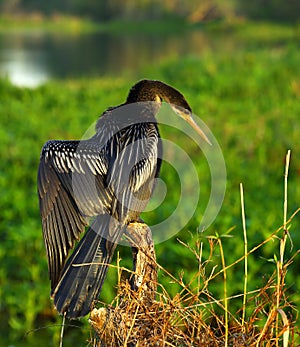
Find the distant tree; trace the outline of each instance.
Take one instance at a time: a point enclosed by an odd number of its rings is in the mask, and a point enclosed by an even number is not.
[[[44,14],[63,13],[67,14],[87,17],[97,20],[110,20],[115,19],[136,20],[153,19],[171,17],[178,17],[185,18],[194,22],[213,19],[217,17],[230,17],[235,14],[244,16],[253,19],[296,21],[300,21],[300,0],[229,0],[225,1],[221,0],[167,0],[163,1],[159,0],[84,0],[54,0],[50,1],[32,0],[0,0],[0,7],[1,13],[34,12],[40,12]]]
[[[0,5],[1,13],[9,13],[13,12],[20,7],[21,0],[0,0]]]
[[[246,17],[254,19],[288,21],[300,21],[300,0],[254,0],[250,1],[240,0],[236,0],[236,8],[237,12],[246,16]]]

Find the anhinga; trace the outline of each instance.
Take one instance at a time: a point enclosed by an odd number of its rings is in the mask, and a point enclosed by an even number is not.
[[[155,178],[159,176],[162,152],[160,137],[155,117],[163,100],[169,103],[175,111],[192,125],[205,140],[209,142],[204,134],[191,117],[191,109],[184,97],[179,91],[160,81],[142,80],[132,87],[125,103],[119,106],[109,108],[98,120],[96,126],[96,134],[86,141],[64,141],[50,140],[43,147],[41,154],[38,175],[38,190],[43,233],[48,259],[49,276],[51,281],[51,293],[57,310],[70,318],[76,318],[86,315],[91,309],[93,302],[99,295],[116,246],[128,224],[139,221],[139,215],[144,209],[153,191]],[[68,254],[92,218],[92,223],[67,261]]]

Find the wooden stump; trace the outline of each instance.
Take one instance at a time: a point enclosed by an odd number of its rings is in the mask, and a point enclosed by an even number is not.
[[[130,282],[132,290],[140,292],[142,300],[151,302],[155,299],[155,295],[157,286],[157,270],[156,259],[152,235],[150,228],[145,223],[131,223],[126,233],[127,238],[131,245],[133,257],[133,273]]]
[[[89,322],[98,335],[99,339],[96,346],[101,347],[111,347],[126,346],[130,347],[143,346],[147,343],[147,336],[154,333],[145,323],[143,319],[144,315],[149,313],[150,308],[154,301],[157,287],[157,269],[154,245],[150,228],[145,223],[139,222],[129,224],[125,235],[129,242],[132,248],[133,260],[133,271],[128,285],[122,283],[122,288],[119,288],[121,301],[117,307],[107,308],[93,309],[90,316]]]

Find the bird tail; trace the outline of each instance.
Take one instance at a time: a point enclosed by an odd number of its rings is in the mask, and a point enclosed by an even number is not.
[[[63,269],[61,279],[53,291],[52,295],[56,309],[61,313],[66,315],[67,318],[79,318],[89,313],[91,309],[93,302],[99,295],[108,270],[108,266],[112,260],[113,255],[117,244],[123,232],[123,228],[119,226],[112,228],[111,223],[103,223],[103,219],[99,216],[90,227],[68,260]],[[108,240],[103,237],[103,228],[110,228],[109,234],[113,236],[113,240]]]

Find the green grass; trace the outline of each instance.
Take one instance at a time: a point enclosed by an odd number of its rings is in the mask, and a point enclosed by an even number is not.
[[[188,30],[191,26],[185,20],[176,18],[171,18],[163,20],[139,20],[135,21],[123,20],[117,20],[97,22],[86,18],[58,14],[49,16],[47,16],[40,14],[34,14],[30,15],[0,15],[0,32],[15,31],[31,31],[56,32],[60,32],[77,34],[82,33],[99,31],[119,34],[120,32],[129,34],[142,32],[147,34],[169,34],[179,33],[184,30]]]
[[[39,14],[26,15],[28,16],[16,15],[15,16],[9,15],[4,15],[0,16],[0,32],[15,31],[38,31],[53,32],[53,31],[77,33],[88,32],[98,30],[100,26],[93,22],[89,20],[85,19],[80,19],[79,17],[71,16],[55,15],[47,17],[43,15]]]
[[[49,139],[65,139],[80,138],[89,125],[109,106],[123,102],[130,86],[141,77],[160,79],[180,89],[189,101],[195,113],[202,118],[213,132],[221,147],[227,165],[227,190],[222,209],[213,224],[203,236],[220,234],[227,264],[232,264],[243,255],[244,247],[240,206],[239,183],[243,182],[244,187],[249,249],[267,239],[282,223],[284,159],[288,149],[292,150],[288,188],[289,198],[288,217],[300,206],[300,146],[299,135],[300,93],[299,46],[290,34],[295,28],[285,29],[290,33],[276,41],[270,38],[271,31],[262,42],[254,27],[249,33],[240,29],[232,34],[236,43],[232,50],[227,47],[215,54],[212,50],[205,52],[202,57],[192,56],[168,58],[157,66],[149,66],[138,73],[127,77],[64,81],[54,81],[36,89],[20,89],[11,85],[6,80],[0,80],[0,150],[1,154],[0,171],[0,224],[1,236],[0,253],[1,339],[8,335],[8,340],[16,346],[24,345],[23,335],[32,328],[49,327],[30,333],[25,339],[32,346],[40,344],[39,339],[50,342],[58,338],[58,328],[50,327],[55,321],[49,296],[50,287],[47,272],[46,257],[42,238],[36,189],[36,176],[41,146]],[[175,141],[189,153],[201,178],[201,200],[193,218],[177,237],[192,245],[195,240],[191,235],[196,232],[209,195],[210,179],[204,157],[196,151],[194,142],[180,136],[175,131],[162,127],[162,134]],[[198,271],[194,256],[174,238],[156,246],[158,262],[177,278],[184,271],[183,280],[187,281]],[[248,291],[263,287],[275,268],[274,255],[278,258],[277,247],[270,242],[248,257],[249,268]],[[298,272],[300,260],[298,255],[290,266],[286,279],[289,299],[299,308],[299,296],[300,278]],[[243,292],[243,263],[227,271],[227,296]],[[295,216],[290,227],[290,234],[294,247],[291,254],[289,239],[286,252],[288,258],[300,247],[299,226],[299,216]],[[112,270],[101,297],[103,301],[110,302],[115,294],[114,287],[117,282],[117,274]],[[159,211],[148,216],[150,222],[154,223],[162,216],[167,215],[176,207],[175,192],[173,198],[162,206]],[[160,273],[160,280],[172,297],[180,290],[180,286]],[[70,328],[66,335],[66,343],[76,332],[80,336],[78,343],[85,344],[89,330],[85,324],[85,338],[80,329]],[[223,282],[221,276],[210,289],[215,299],[223,296]],[[162,175],[166,182],[173,182],[176,178],[175,173],[163,166]],[[127,248],[120,248],[123,264],[130,267],[130,254]],[[207,270],[218,264],[218,269],[222,269],[220,253],[216,252]],[[207,245],[203,250],[204,259],[208,258],[210,249]],[[229,309],[236,313],[235,301],[229,303]],[[224,238],[230,229],[231,238]],[[275,237],[274,244],[279,242]]]

